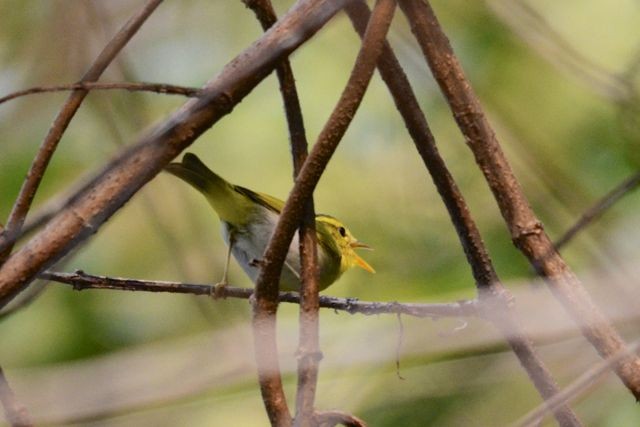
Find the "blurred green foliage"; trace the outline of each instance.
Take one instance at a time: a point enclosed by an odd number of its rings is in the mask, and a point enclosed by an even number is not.
[[[584,77],[541,54],[504,20],[505,1],[477,2],[436,0],[433,4],[532,204],[553,238],[562,234],[590,204],[638,168],[638,128],[626,105],[601,95]],[[473,281],[454,230],[381,80],[375,75],[362,106],[319,184],[315,197],[317,211],[341,217],[358,238],[376,248],[365,256],[378,272],[374,275],[352,270],[325,293],[368,300],[448,301],[475,296]],[[9,371],[51,367],[106,355],[129,348],[246,324],[251,315],[245,301],[208,301],[194,297],[91,291],[77,293],[62,285],[50,284],[36,302],[0,322],[0,364]],[[513,421],[540,402],[524,373],[516,368],[481,385],[464,385],[478,372],[499,364],[476,347],[446,354],[444,359],[462,363],[437,371],[427,342],[410,357],[408,381],[399,381],[393,372],[394,356],[342,370],[321,370],[319,403],[341,405],[330,394],[363,395],[344,402],[345,408],[377,426],[409,426],[500,425]],[[161,175],[152,181],[90,239],[61,263],[60,268],[115,276],[213,283],[220,277],[225,254],[216,217],[200,196],[170,176]],[[1,94],[33,86],[76,82],[109,37],[142,2],[86,2],[3,0],[0,5]],[[216,75],[224,65],[261,34],[257,22],[241,2],[187,1],[164,3],[105,74],[104,81],[135,80],[199,86]],[[276,77],[270,76],[240,104],[190,148],[222,176],[235,183],[285,198],[292,184],[288,139]],[[108,159],[183,103],[179,97],[123,92],[98,92],[91,94],[63,138],[37,196],[33,213],[78,181],[95,174]],[[401,12],[397,13],[390,38],[415,88],[444,157],[464,193],[503,281],[528,281],[533,272],[513,245],[495,203],[428,71]],[[637,60],[640,41],[637,30],[640,9],[635,2],[583,1],[529,3],[579,53],[617,77]],[[341,14],[292,57],[309,140],[314,141],[341,92],[360,44],[345,16]],[[241,382],[229,388],[109,415],[103,425],[209,425],[265,425],[257,388],[249,371]],[[5,222],[24,176],[65,94],[27,96],[0,106],[0,222]],[[638,199],[633,194],[580,236],[565,252],[573,267],[580,272],[612,263],[608,248],[636,235]],[[635,425],[640,419],[631,397],[614,381],[591,394],[575,408],[589,426]],[[336,322],[330,312],[322,314],[324,340],[341,335],[340,322],[356,322],[366,331],[372,319],[344,315]],[[234,263],[230,282],[248,287],[250,283]],[[292,306],[282,310],[282,323],[295,325],[297,311]],[[589,404],[605,396],[611,403],[596,415]],[[277,1],[276,10],[284,14],[290,2]],[[395,331],[394,318],[376,319]],[[389,332],[389,354],[393,353],[396,332]],[[324,356],[339,358],[352,350],[346,343],[341,353]],[[572,379],[557,365],[562,383]],[[286,384],[293,390],[296,378],[289,376]],[[432,391],[447,382],[442,394]],[[428,321],[423,328],[439,328]]]

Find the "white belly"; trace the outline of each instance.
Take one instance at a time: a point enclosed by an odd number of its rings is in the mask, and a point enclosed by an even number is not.
[[[249,221],[252,223],[244,228],[236,228],[223,221],[222,226],[222,232],[223,238],[228,245],[231,232],[233,231],[233,239],[232,254],[254,284],[259,273],[259,268],[255,262],[262,259],[267,245],[274,231],[279,216],[275,213],[262,207],[263,212],[258,216],[263,219],[256,221]],[[300,269],[298,232],[293,237],[281,275],[280,290],[298,290],[300,284],[299,275]],[[319,257],[323,257],[320,250]]]

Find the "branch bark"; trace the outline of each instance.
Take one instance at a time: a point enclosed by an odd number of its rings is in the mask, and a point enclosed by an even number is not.
[[[355,314],[371,315],[390,314],[399,314],[422,318],[465,317],[479,317],[481,313],[478,300],[465,300],[448,303],[433,303],[429,304],[421,303],[373,302],[361,301],[355,298],[340,298],[328,296],[319,296],[319,307]],[[193,284],[178,282],[137,280],[139,279],[119,278],[93,275],[80,271],[69,273],[46,271],[38,276],[42,279],[69,285],[76,290],[110,290],[148,292],[160,292],[209,296],[213,294],[213,285]],[[250,299],[254,292],[253,288],[228,286],[220,290],[222,298]],[[295,292],[278,292],[278,302],[300,304],[300,294]]]
[[[485,315],[503,334],[542,397],[546,400],[559,392],[559,388],[537,354],[529,338],[523,331],[511,308],[513,298],[509,291],[501,284],[480,234],[462,195],[439,153],[425,117],[421,110],[408,80],[389,45],[387,43],[377,66],[393,97],[396,106],[403,118],[416,147],[448,211],[463,248],[477,285]],[[361,34],[370,12],[364,2],[356,1],[345,7],[357,31]],[[554,413],[561,425],[570,426],[582,425],[568,406],[564,405]]]
[[[431,7],[421,0],[402,0],[401,6],[420,45],[431,70],[451,108],[453,115],[492,191],[511,234],[513,242],[542,276],[547,278],[552,291],[581,329],[584,335],[605,359],[625,349],[626,345],[622,338],[604,315],[593,302],[579,280],[554,248],[541,223],[532,210],[504,154],[475,94],[472,89]],[[630,354],[614,366],[617,374],[637,399],[640,399],[640,358]]]
[[[343,6],[344,1],[316,0],[300,0],[276,25],[223,69],[219,76],[206,85],[201,98],[189,100],[171,116],[134,144],[121,151],[85,188],[72,198],[71,203],[51,220],[46,228],[35,235],[18,251],[10,256],[0,268],[0,305],[4,305],[32,281],[43,270],[57,261],[78,244],[97,231],[102,224],[167,164],[206,130],[226,114],[264,78],[272,71],[280,60],[289,54],[310,37]]]
[[[301,269],[301,278],[299,328],[299,344],[297,352],[298,364],[298,381],[296,397],[296,414],[294,418],[294,426],[307,426],[313,422],[314,405],[320,357],[321,353],[319,343],[319,293],[317,259],[317,239],[315,227],[315,213],[313,197],[309,198],[304,212],[299,231],[299,245]],[[302,112],[291,65],[287,59],[276,67],[288,125],[293,163],[293,177],[295,181],[308,155],[308,146]],[[270,0],[243,0],[246,5],[253,10],[265,31],[275,24],[277,17]]]
[[[273,425],[287,425],[291,422],[284,396],[277,357],[277,348],[275,344],[275,318],[278,303],[277,299],[279,278],[289,245],[320,177],[356,112],[372,76],[395,9],[395,0],[378,0],[360,51],[348,82],[335,109],[321,132],[311,153],[305,162],[298,176],[281,214],[273,236],[264,254],[261,270],[256,282],[253,320],[256,355],[263,400],[270,405],[266,408]]]
[[[22,226],[47,167],[66,129],[86,96],[89,92],[85,89],[77,89],[72,92],[66,100],[48,132],[30,168],[11,212],[4,231],[0,235],[0,265],[4,262],[12,250],[16,240],[20,235]],[[117,55],[137,32],[142,25],[160,4],[163,0],[148,0],[140,11],[130,18],[112,39],[108,43],[79,82],[95,82]]]

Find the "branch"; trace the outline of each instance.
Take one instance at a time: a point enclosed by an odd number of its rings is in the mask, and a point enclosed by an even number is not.
[[[0,306],[4,305],[25,287],[42,271],[53,264],[79,243],[97,231],[102,224],[167,164],[206,130],[225,115],[271,72],[280,60],[289,54],[310,37],[343,6],[343,1],[315,0],[300,0],[276,25],[223,69],[219,76],[205,86],[202,97],[192,99],[138,141],[122,150],[83,190],[71,197],[72,202],[49,221],[49,226],[39,232],[5,262],[0,268]]]
[[[20,403],[10,387],[3,370],[0,367],[0,402],[3,407],[7,421],[13,427],[24,427],[33,426],[30,416],[25,406]]]
[[[640,185],[640,172],[636,172],[610,191],[585,212],[582,215],[577,222],[566,231],[554,244],[555,249],[558,251],[564,246],[579,232],[595,220],[604,214],[605,211],[617,202],[623,197]]]
[[[301,271],[301,281],[299,327],[299,344],[297,352],[298,368],[298,382],[296,396],[296,406],[295,425],[310,425],[313,415],[318,373],[320,348],[319,343],[319,292],[317,258],[317,239],[315,227],[315,212],[313,198],[311,195],[304,212],[299,231],[299,244]],[[285,110],[290,137],[294,172],[292,178],[296,179],[308,155],[308,146],[302,112],[291,65],[288,60],[284,60],[276,69]],[[270,0],[243,0],[246,5],[252,9],[265,31],[278,20]]]
[[[543,399],[547,399],[560,391],[549,372],[536,352],[528,336],[523,333],[520,325],[512,310],[513,297],[501,284],[493,266],[490,257],[464,199],[438,151],[434,138],[408,80],[389,45],[386,43],[378,66],[379,70],[393,97],[396,106],[403,118],[406,126],[423,161],[429,172],[448,211],[463,248],[477,285],[486,317],[499,329],[527,372]],[[346,9],[357,31],[361,34],[368,19],[369,11],[365,3],[359,1],[350,4]],[[562,406],[555,413],[562,425],[581,425],[576,416],[568,406]]]
[[[88,92],[94,90],[118,90],[155,92],[160,94],[179,95],[189,97],[193,97],[198,96],[200,88],[187,87],[161,83],[135,82],[81,82],[63,85],[41,86],[31,88],[11,93],[0,98],[0,104],[24,96],[33,94],[54,92],[67,91],[76,91],[80,90]]]
[[[281,271],[290,243],[321,175],[357,110],[372,76],[395,9],[395,0],[378,0],[359,53],[347,84],[335,108],[320,134],[314,147],[298,175],[293,188],[285,204],[273,235],[264,254],[262,266],[256,282],[255,299],[253,315],[254,337],[256,356],[263,399],[279,402],[279,406],[273,406],[266,408],[273,425],[288,425],[289,414],[284,403],[285,399],[280,376],[275,339],[275,315],[277,311],[278,284]]]
[[[66,129],[86,96],[89,92],[84,89],[77,89],[71,93],[61,108],[39,149],[14,204],[4,231],[0,235],[0,265],[4,262],[12,250],[16,240],[21,233],[22,226],[47,167]],[[135,34],[146,20],[163,0],[148,0],[139,12],[133,15],[108,43],[79,82],[89,82],[96,81],[116,56]]]
[[[546,277],[554,294],[579,326],[585,336],[597,350],[601,356],[606,358],[623,350],[626,344],[610,322],[593,302],[580,281],[554,248],[541,223],[532,210],[501,148],[480,104],[430,6],[420,0],[403,0],[401,4],[427,61],[480,168],[492,191],[511,234],[514,243],[542,276]],[[615,365],[617,374],[637,399],[640,399],[640,358],[630,355]]]
[[[432,304],[388,302],[374,302],[360,301],[354,298],[341,298],[326,296],[319,296],[319,307],[355,314],[371,315],[390,314],[400,314],[420,318],[463,317],[479,317],[480,313],[477,300],[464,300],[451,303],[436,303]],[[47,271],[40,274],[40,279],[71,285],[74,290],[84,290],[93,289],[146,292],[161,292],[209,296],[213,295],[214,285],[193,284],[165,281],[153,281],[101,276],[88,274],[82,271],[77,271],[73,273]],[[220,290],[222,298],[251,299],[255,289],[240,287],[228,286]],[[278,292],[278,302],[300,304],[300,295],[295,292]]]

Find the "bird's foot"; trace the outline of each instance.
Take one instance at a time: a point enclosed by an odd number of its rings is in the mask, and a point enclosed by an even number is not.
[[[211,297],[216,300],[219,299],[225,299],[226,297],[226,288],[228,284],[225,280],[222,282],[217,283],[212,287],[211,292]]]

